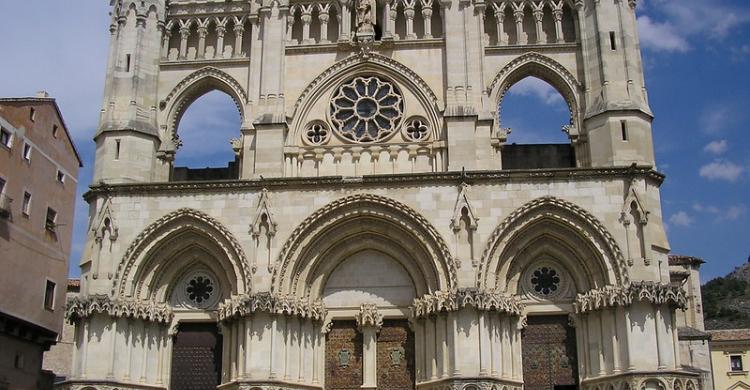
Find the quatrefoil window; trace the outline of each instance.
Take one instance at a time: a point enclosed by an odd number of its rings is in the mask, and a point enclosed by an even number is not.
[[[307,126],[305,133],[305,139],[309,144],[314,145],[322,145],[328,142],[330,136],[330,132],[326,124],[319,122],[314,122]]]
[[[186,293],[189,299],[199,305],[210,299],[214,291],[213,283],[210,278],[200,275],[191,279],[186,286]]]
[[[355,142],[367,143],[381,140],[392,134],[398,126],[401,120],[404,107],[403,98],[395,85],[378,77],[357,77],[340,87],[333,96],[331,103],[331,119],[340,135]]]
[[[543,266],[533,271],[531,278],[531,283],[536,293],[545,296],[551,295],[558,290],[560,282],[560,277],[555,269],[545,266]]]
[[[420,118],[416,118],[407,122],[405,130],[405,134],[408,139],[412,141],[422,141],[426,140],[429,136],[430,129],[428,124],[425,119]]]

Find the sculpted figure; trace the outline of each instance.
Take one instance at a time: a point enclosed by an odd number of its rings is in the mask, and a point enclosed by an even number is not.
[[[357,32],[372,32],[374,26],[376,22],[375,16],[376,8],[376,4],[375,0],[357,0]]]

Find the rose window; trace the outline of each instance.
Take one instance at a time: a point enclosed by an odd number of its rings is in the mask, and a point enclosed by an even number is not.
[[[404,105],[402,96],[394,85],[377,77],[358,77],[347,83],[342,85],[334,95],[331,104],[331,117],[339,133],[344,137],[356,142],[372,142],[380,140],[392,134],[401,120]]]
[[[196,276],[189,281],[186,288],[186,292],[188,299],[199,305],[210,299],[214,291],[213,283],[208,277],[202,276]]]
[[[535,292],[542,295],[547,296],[552,294],[559,289],[560,278],[557,272],[550,267],[543,266],[543,267],[536,269],[531,276],[531,283]]]

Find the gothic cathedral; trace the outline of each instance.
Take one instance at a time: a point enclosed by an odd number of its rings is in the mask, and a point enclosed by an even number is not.
[[[96,143],[94,183],[84,197],[90,206],[88,240],[81,262],[81,294],[68,303],[67,318],[76,325],[72,378],[61,385],[65,389],[439,390],[700,390],[711,386],[681,358],[678,324],[692,297],[670,279],[669,251],[660,204],[661,173],[656,169],[649,107],[636,28],[635,0],[113,0],[106,83]],[[201,96],[217,90],[231,97],[242,121],[236,138],[223,140],[235,151],[227,167],[199,169],[175,166],[175,157],[183,143],[179,129],[184,112]],[[559,92],[567,106],[566,144],[518,145],[507,141],[511,132],[500,113],[510,88],[526,77],[540,78]],[[215,138],[209,127],[199,137]]]

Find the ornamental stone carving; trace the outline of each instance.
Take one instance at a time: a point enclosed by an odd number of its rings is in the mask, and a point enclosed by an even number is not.
[[[245,317],[257,312],[264,312],[272,314],[280,314],[310,319],[320,321],[325,317],[326,311],[321,300],[311,302],[307,299],[284,295],[278,295],[265,292],[252,295],[245,295],[231,298],[219,304],[217,311],[220,320],[225,321],[234,318]]]
[[[687,308],[687,296],[685,292],[682,288],[676,286],[647,281],[638,281],[624,287],[618,286],[606,286],[602,288],[591,290],[582,294],[578,294],[574,306],[576,313],[584,313],[611,307],[624,306],[628,306],[637,301],[642,301],[658,305],[670,305],[682,309]]]
[[[73,323],[96,314],[105,314],[109,316],[118,318],[121,317],[139,319],[152,322],[167,323],[171,322],[173,315],[172,309],[168,305],[158,303],[151,301],[141,301],[126,299],[113,299],[108,296],[91,295],[83,298],[78,297],[74,297],[69,300],[66,307],[65,317],[69,322]]]
[[[382,327],[383,323],[383,318],[382,314],[378,310],[377,304],[362,304],[358,313],[356,314],[355,318],[358,328],[361,329],[365,327],[373,327],[378,330]]]
[[[349,140],[360,143],[366,143],[380,141],[391,135],[395,132],[401,121],[404,108],[404,101],[398,88],[391,82],[376,76],[369,77],[357,77],[339,87],[331,101],[331,118],[339,135]]]
[[[505,295],[493,292],[482,291],[474,288],[469,289],[460,289],[456,291],[437,291],[415,299],[411,307],[412,317],[419,318],[445,311],[456,311],[466,307],[472,307],[478,310],[502,312],[512,315],[520,316],[523,311],[523,305],[518,297]]]

